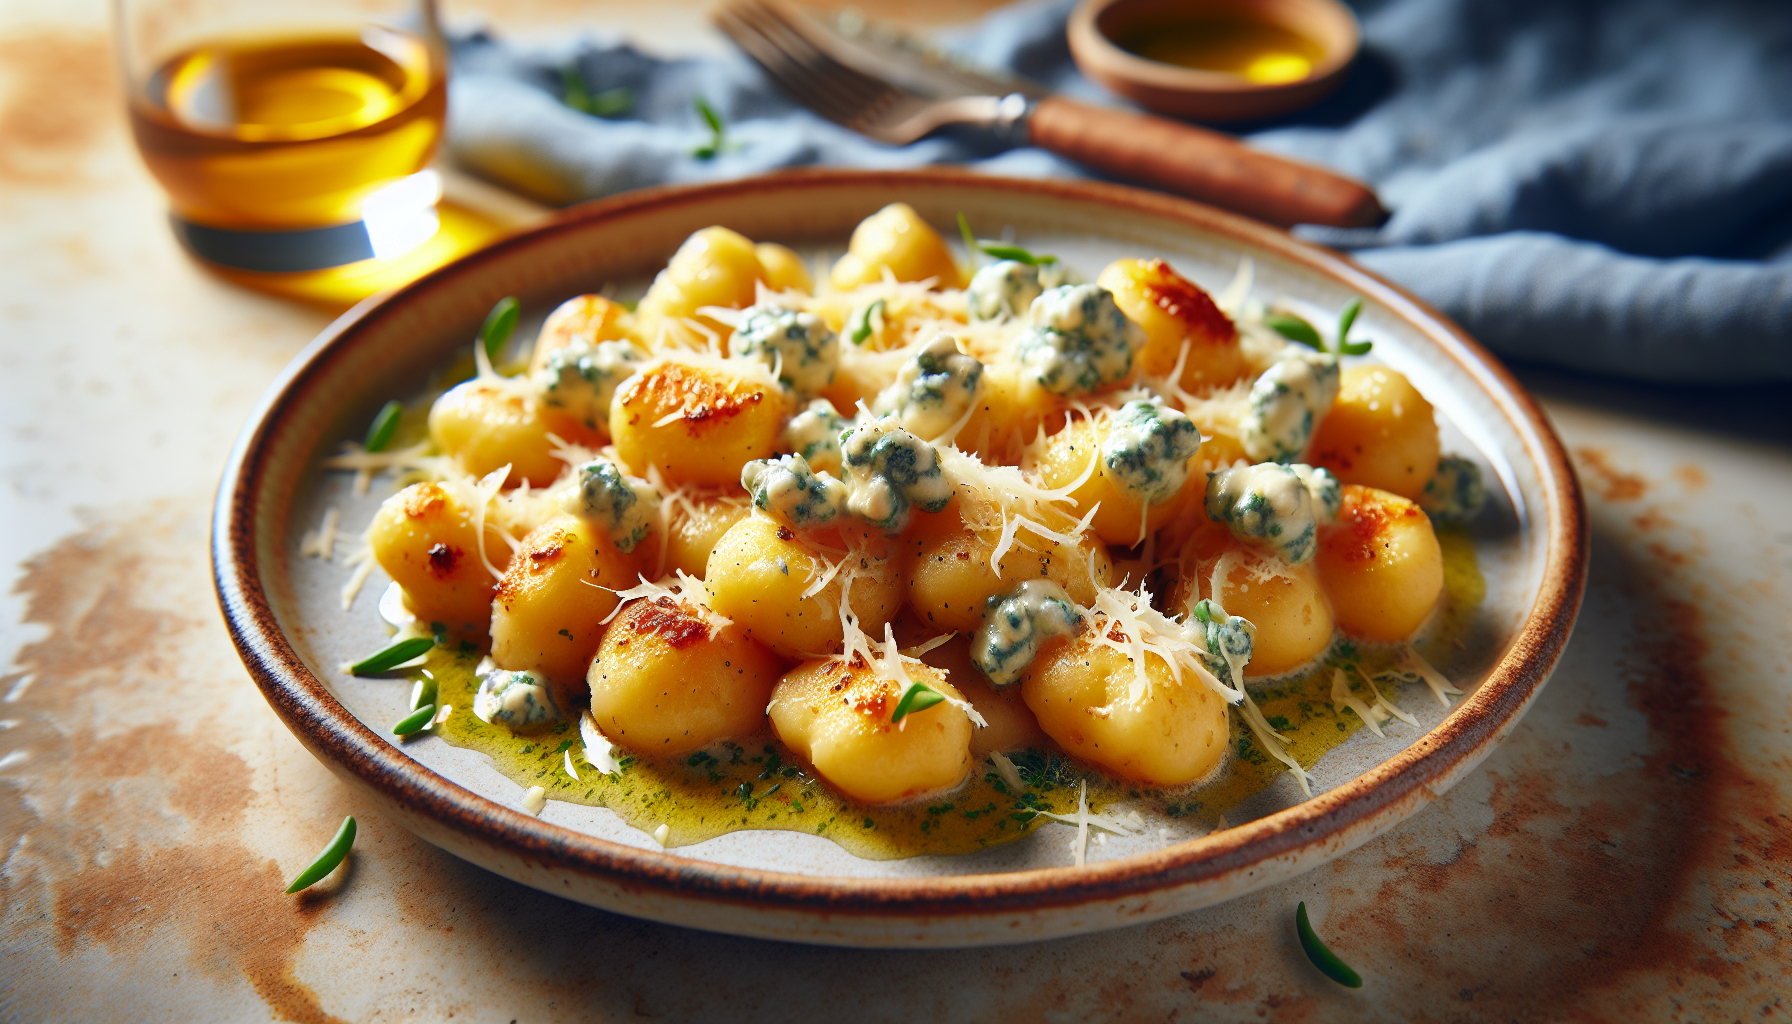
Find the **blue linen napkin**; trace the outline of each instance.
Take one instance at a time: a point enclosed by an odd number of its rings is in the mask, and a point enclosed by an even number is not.
[[[1376,230],[1296,229],[1304,237],[1353,252],[1361,262],[1418,293],[1504,356],[1614,375],[1677,382],[1792,380],[1792,4],[1719,0],[1501,0],[1370,0],[1358,4],[1366,48],[1340,92],[1305,113],[1242,128],[1255,145],[1330,166],[1373,183],[1394,216]],[[1075,176],[1089,172],[1040,149],[999,150],[971,133],[949,133],[903,148],[876,144],[792,105],[746,58],[662,59],[595,35],[528,49],[476,34],[456,44],[448,144],[463,166],[553,203],[567,203],[644,185],[728,178],[806,164],[895,168],[949,162],[1020,176]],[[1025,75],[1071,96],[1118,104],[1075,71],[1062,33],[1072,0],[1032,0],[1003,9],[940,41],[972,61]],[[614,121],[591,117],[561,104],[563,68],[575,71],[588,93],[626,87],[633,105]],[[699,95],[724,116],[730,146],[708,161],[692,155],[711,136],[692,106]]]

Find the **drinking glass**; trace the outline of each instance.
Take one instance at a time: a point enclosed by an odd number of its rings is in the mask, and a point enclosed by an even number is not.
[[[467,247],[466,228],[442,238],[441,177],[427,167],[439,143],[446,112],[447,55],[431,0],[113,0],[118,51],[129,94],[129,118],[139,152],[168,195],[174,232],[192,253],[224,276],[252,286],[340,304],[414,275]]]

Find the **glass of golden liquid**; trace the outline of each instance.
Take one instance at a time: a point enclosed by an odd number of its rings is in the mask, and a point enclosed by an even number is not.
[[[243,285],[341,306],[405,281],[497,235],[498,226],[469,213],[439,207],[442,179],[428,166],[440,139],[446,112],[447,55],[431,0],[114,0],[118,47],[128,86],[130,121],[141,156],[169,196],[174,230],[188,250],[218,273]]]

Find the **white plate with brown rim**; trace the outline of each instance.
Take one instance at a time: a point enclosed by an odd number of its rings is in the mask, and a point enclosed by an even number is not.
[[[238,440],[219,488],[212,538],[216,588],[235,643],[265,697],[293,733],[340,777],[428,841],[524,885],[625,914],[714,931],[803,942],[897,948],[1015,943],[1138,923],[1217,903],[1311,869],[1394,826],[1462,779],[1507,735],[1540,691],[1567,640],[1585,584],[1587,541],[1581,494],[1562,446],[1540,410],[1497,362],[1434,310],[1340,256],[1256,223],[1177,198],[1098,183],[998,179],[939,169],[907,172],[807,171],[712,185],[648,190],[586,205],[350,310],[311,344],[270,388]],[[1436,406],[1445,448],[1479,462],[1493,498],[1467,534],[1486,593],[1458,637],[1432,660],[1466,693],[1445,709],[1424,686],[1409,686],[1398,701],[1421,722],[1377,737],[1361,729],[1317,759],[1311,798],[1286,773],[1210,817],[1163,814],[1163,803],[1142,802],[1144,829],[1088,846],[1087,864],[1072,865],[1070,827],[1044,823],[1019,840],[970,853],[866,860],[824,837],[797,831],[744,829],[668,850],[605,806],[555,798],[537,818],[518,809],[522,787],[484,753],[434,737],[398,742],[389,728],[408,708],[408,683],[348,677],[338,666],[384,644],[388,632],[372,609],[385,580],[377,571],[351,613],[337,597],[348,570],[338,563],[300,556],[299,540],[328,507],[340,507],[345,531],[367,521],[391,483],[357,498],[344,475],[319,468],[390,397],[416,395],[467,347],[484,314],[501,296],[517,294],[537,318],[565,298],[607,287],[623,297],[638,293],[688,234],[713,223],[813,254],[839,253],[859,219],[899,199],[948,232],[960,210],[986,235],[1006,230],[1034,250],[1055,253],[1088,278],[1120,256],[1163,256],[1194,281],[1217,292],[1249,258],[1254,294],[1320,313],[1363,297],[1356,337],[1374,340],[1374,359],[1401,369]]]

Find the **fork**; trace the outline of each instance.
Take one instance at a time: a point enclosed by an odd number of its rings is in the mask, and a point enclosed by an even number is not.
[[[1109,174],[1227,208],[1280,226],[1307,223],[1346,227],[1378,226],[1387,216],[1373,191],[1363,184],[1323,168],[1255,150],[1224,134],[1132,111],[1097,107],[1019,85],[1007,93],[935,98],[842,60],[832,49],[823,31],[777,0],[726,0],[713,14],[714,21],[796,101],[829,120],[886,144],[905,145],[949,124],[982,127],[1009,144],[1039,146]]]

